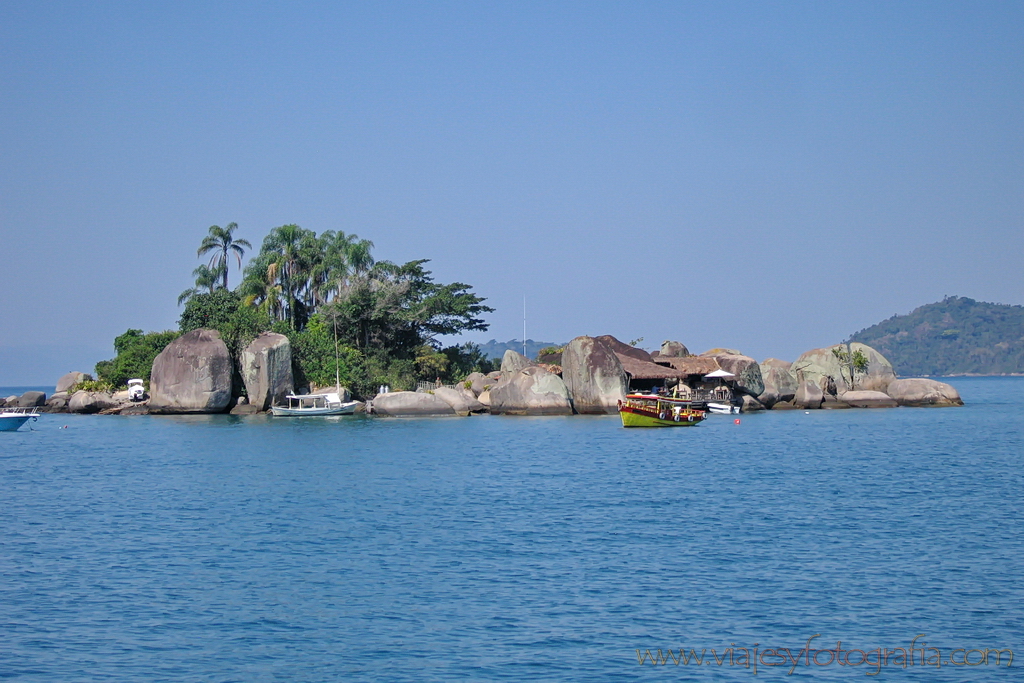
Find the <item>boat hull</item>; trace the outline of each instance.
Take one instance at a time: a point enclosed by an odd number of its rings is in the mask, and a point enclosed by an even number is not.
[[[319,408],[292,408],[277,406],[272,406],[271,411],[273,416],[284,417],[317,417],[328,416],[351,415],[355,413],[358,402],[350,402],[339,406]]]
[[[11,431],[16,431],[28,420],[35,420],[37,419],[35,415],[23,414],[15,414],[11,415],[0,415],[0,432]]]
[[[625,400],[620,401],[618,406],[620,418],[624,427],[673,427],[694,426],[706,418],[705,412],[694,407],[692,403],[684,400],[657,396],[632,394],[626,396]]]
[[[699,424],[704,418],[694,419],[681,419],[677,421],[673,418],[667,419],[663,419],[656,415],[652,415],[624,410],[619,412],[623,427],[669,427],[692,426]]]

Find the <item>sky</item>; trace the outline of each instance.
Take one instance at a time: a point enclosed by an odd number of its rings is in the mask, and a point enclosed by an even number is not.
[[[468,283],[495,308],[488,331],[464,336],[469,341],[522,338],[524,297],[528,338],[561,343],[579,335],[611,334],[650,349],[675,338],[697,353],[716,346],[791,360],[807,349],[832,344],[869,325],[951,294],[1008,304],[1024,304],[1024,3],[432,2],[386,3],[6,2],[0,4],[0,226],[5,295],[0,298],[0,385],[44,384],[113,356],[112,339],[127,329],[176,329],[179,293],[191,286],[197,247],[210,225],[240,224],[237,234],[257,246],[272,227],[293,222],[313,231],[340,230],[374,241],[374,257],[398,262],[427,257],[437,281]]]

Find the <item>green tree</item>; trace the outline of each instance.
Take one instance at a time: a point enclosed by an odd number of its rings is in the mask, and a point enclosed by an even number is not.
[[[204,289],[211,294],[217,289],[222,275],[222,269],[226,274],[226,270],[220,266],[210,267],[206,265],[201,265],[193,270],[192,274],[195,279],[195,287],[186,290],[181,293],[178,298],[178,305],[203,292]]]
[[[95,369],[97,378],[116,387],[124,386],[130,378],[139,378],[149,383],[154,358],[169,344],[180,335],[176,331],[153,332],[145,334],[140,329],[130,329],[113,340],[116,354],[114,359],[97,362]]]
[[[869,363],[868,358],[860,348],[853,352],[849,343],[846,343],[845,348],[838,346],[832,348],[831,352],[838,362],[841,375],[851,389],[856,389],[856,381],[858,376],[866,374],[868,369]]]
[[[247,249],[252,249],[251,245],[246,239],[234,239],[233,232],[238,229],[238,225],[233,222],[222,228],[216,225],[211,226],[197,251],[199,257],[212,252],[209,267],[216,270],[223,277],[222,288],[228,289],[228,276],[229,256],[234,255],[237,261],[239,269],[241,269],[241,259]]]

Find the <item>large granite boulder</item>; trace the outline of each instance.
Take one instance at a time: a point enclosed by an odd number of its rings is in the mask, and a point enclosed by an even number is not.
[[[610,335],[602,335],[594,338],[604,344],[614,352],[621,355],[631,357],[641,361],[652,362],[651,354],[644,350],[623,342]]]
[[[740,399],[740,411],[744,413],[762,411],[766,409],[764,405],[759,400],[748,394],[741,394]]]
[[[105,392],[92,392],[81,390],[74,393],[68,404],[68,410],[73,413],[86,414],[96,413],[103,410],[115,407],[117,405],[110,394]]]
[[[511,375],[504,381],[489,391],[490,410],[492,414],[537,415],[571,415],[573,411],[567,388],[561,377],[538,366],[531,366]]]
[[[465,382],[469,383],[469,387],[475,396],[477,396],[484,391],[486,387],[492,384],[492,383],[485,374],[478,372],[474,372],[467,375]]]
[[[747,356],[731,354],[717,354],[713,356],[722,369],[735,375],[730,381],[739,391],[756,397],[762,394],[765,389],[760,367],[756,360]]]
[[[477,398],[478,402],[485,408],[489,410],[490,404],[490,390],[484,390]]]
[[[433,390],[433,394],[449,405],[456,414],[462,416],[467,416],[476,409],[481,409],[484,407],[472,396],[468,396],[461,391],[445,387],[439,387]]]
[[[17,405],[20,407],[43,407],[46,403],[47,397],[45,393],[40,391],[29,391],[22,394],[17,400]]]
[[[379,415],[396,417],[407,416],[456,416],[456,411],[449,404],[433,393],[400,391],[377,395],[372,401],[372,412]]]
[[[272,405],[284,405],[287,395],[294,393],[294,382],[292,368],[292,353],[289,339],[283,335],[270,332],[264,332],[251,342],[240,354],[240,371],[251,406],[255,406],[258,411],[268,410]]]
[[[963,402],[957,390],[949,384],[925,378],[894,379],[888,386],[888,395],[896,401],[899,405],[917,407],[933,406],[937,407],[948,406],[962,406]]]
[[[74,371],[64,375],[57,381],[54,394],[55,393],[65,392],[73,386],[84,381],[90,381],[93,379],[91,375],[86,373]]]
[[[232,396],[232,361],[227,348],[218,330],[198,329],[187,333],[170,343],[154,360],[150,383],[151,400],[149,406],[150,413],[174,414],[181,413],[219,413],[228,409]]]
[[[792,363],[790,362],[774,358],[768,358],[763,361],[760,364],[762,368],[762,374],[764,374],[764,368],[768,367],[773,368],[777,368],[787,370],[791,370]]]
[[[659,351],[659,357],[686,357],[691,355],[686,346],[677,341],[666,340],[663,343]]]
[[[890,362],[876,350],[866,345],[855,342],[850,347],[855,354],[858,350],[864,353],[868,360],[868,369],[865,375],[857,374],[855,387],[850,386],[832,349],[836,348],[842,352],[846,351],[846,344],[810,350],[801,355],[791,366],[791,370],[798,380],[809,380],[823,387],[822,380],[829,376],[834,378],[838,394],[851,390],[868,390],[886,393],[887,387],[896,377]]]
[[[628,387],[627,377],[618,356],[606,343],[592,337],[582,336],[574,339],[566,346],[562,353],[562,377],[575,411],[581,414],[609,414],[617,412],[618,403],[626,394]]]
[[[68,408],[69,398],[66,392],[59,392],[49,397],[46,403],[45,410],[46,412],[55,413],[67,412]]]
[[[798,387],[796,379],[787,369],[761,364],[760,369],[765,390],[758,396],[758,400],[768,408],[772,408],[776,403],[793,401]]]
[[[848,391],[839,395],[839,400],[855,408],[884,408],[895,407],[898,405],[896,401],[886,394],[881,392],[864,390]]]
[[[824,395],[819,385],[810,381],[804,381],[799,384],[794,401],[798,407],[806,409],[820,409],[824,399]]]
[[[504,352],[500,369],[502,373],[516,373],[530,366],[535,365],[535,363],[525,356],[513,350],[509,349]]]

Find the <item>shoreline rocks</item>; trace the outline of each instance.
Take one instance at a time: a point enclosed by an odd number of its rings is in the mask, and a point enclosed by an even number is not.
[[[898,379],[889,384],[889,396],[901,406],[916,407],[939,407],[960,406],[965,405],[957,390],[949,384],[930,379],[920,378],[908,378],[906,379]]]
[[[292,354],[290,342],[286,336],[270,332],[263,332],[240,353],[240,373],[245,386],[249,405],[254,407],[258,411],[266,411],[274,404],[283,404],[287,395],[294,393],[294,384],[292,368]]]
[[[458,415],[451,405],[435,394],[420,392],[400,391],[377,395],[372,401],[372,413],[384,416],[396,417],[409,416],[453,416]]]
[[[164,414],[212,413],[226,412],[232,399],[233,381],[233,364],[227,348],[218,330],[198,329],[182,335],[169,344],[154,360],[151,377],[151,397],[149,407],[151,413]]]
[[[561,377],[538,366],[531,366],[511,375],[489,391],[490,414],[529,415],[572,415],[573,411],[568,391]]]
[[[627,378],[621,362],[612,348],[602,341],[592,337],[582,336],[574,339],[566,346],[562,353],[562,378],[569,396],[573,410],[579,414],[615,414],[618,409],[618,402],[625,396],[627,389]]]

